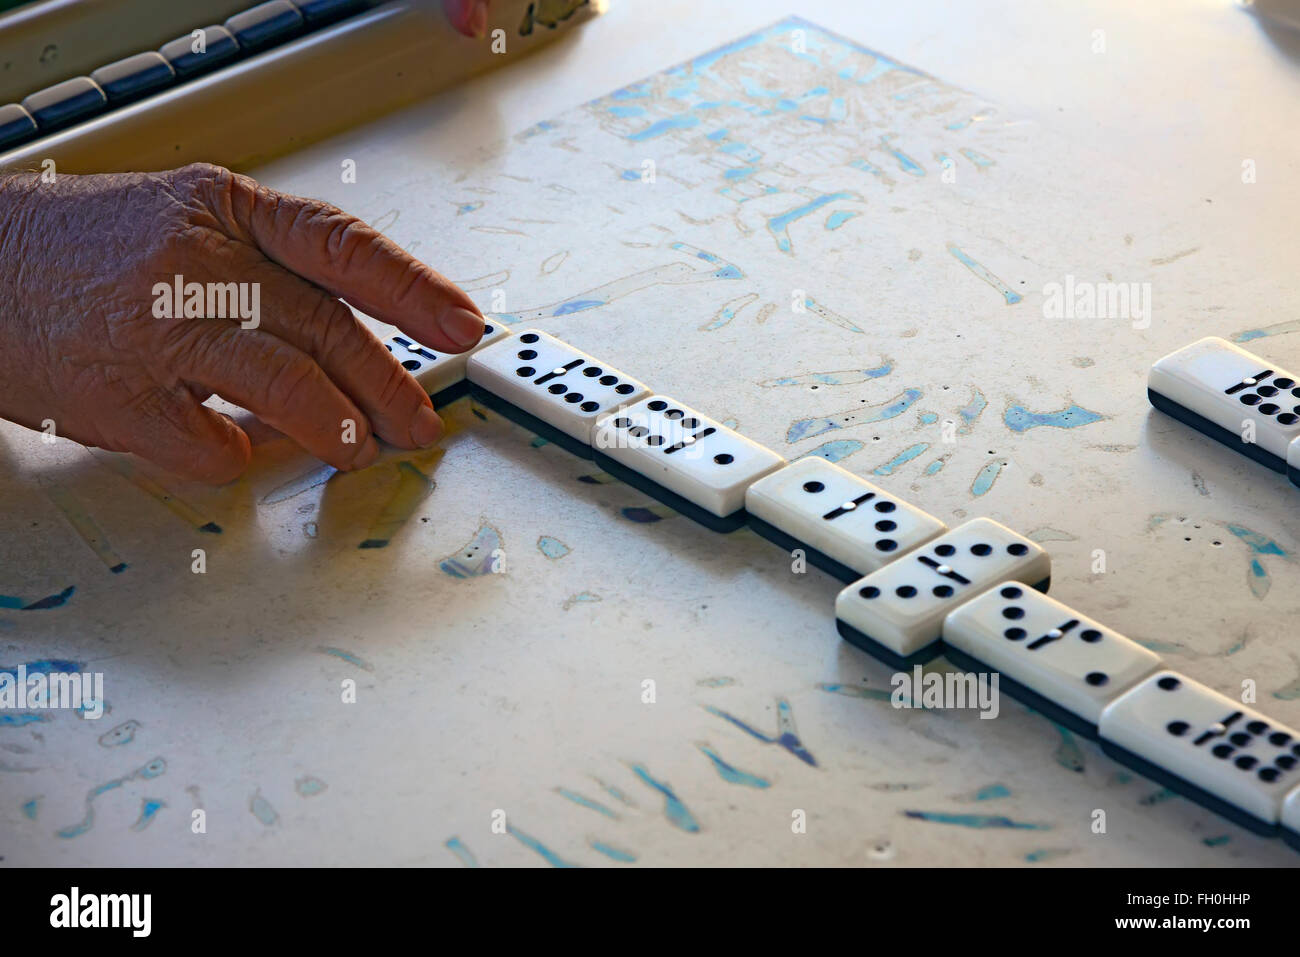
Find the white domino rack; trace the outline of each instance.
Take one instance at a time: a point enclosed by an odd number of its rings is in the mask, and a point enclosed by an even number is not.
[[[608,365],[536,329],[511,333],[498,324],[478,346],[456,357],[444,356],[395,336],[385,344],[397,355],[413,351],[417,377],[442,405],[468,392],[502,414],[582,455],[711,529],[726,533],[744,524],[784,548],[805,548],[814,564],[848,584],[836,600],[837,627],[849,641],[896,668],[943,655],[960,669],[999,673],[1001,688],[1021,702],[1098,743],[1110,757],[1260,835],[1280,837],[1300,852],[1300,733],[1161,665],[1158,655],[1044,594],[1050,585],[1050,558],[1039,545],[984,517],[951,528],[833,463],[807,458],[792,463],[676,400],[656,394]],[[1277,430],[1300,422],[1300,381],[1222,340],[1210,339],[1165,357],[1153,366],[1149,393],[1153,405],[1276,470],[1285,471],[1300,485],[1300,438]],[[1295,387],[1296,419],[1270,423],[1264,458],[1237,442],[1236,418],[1241,412],[1277,417],[1263,401],[1284,391]],[[627,383],[625,399],[592,389],[601,382]],[[1237,394],[1251,388],[1262,400],[1242,403]]]

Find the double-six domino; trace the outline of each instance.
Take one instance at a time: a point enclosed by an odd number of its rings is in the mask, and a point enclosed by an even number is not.
[[[1293,482],[1300,484],[1300,378],[1220,338],[1208,337],[1197,341],[1154,362],[1148,377],[1148,397],[1153,406],[1229,447],[1274,470],[1288,474]]]

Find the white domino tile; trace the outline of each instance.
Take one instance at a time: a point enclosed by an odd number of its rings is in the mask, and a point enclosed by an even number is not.
[[[1156,672],[1103,709],[1098,727],[1104,748],[1114,754],[1113,745],[1180,782],[1204,793],[1188,795],[1207,804],[1205,797],[1223,803],[1251,820],[1241,822],[1264,831],[1279,821],[1285,796],[1300,783],[1300,735],[1255,710],[1186,677],[1170,671]]]
[[[1175,415],[1182,409],[1210,424],[1212,432],[1196,421],[1188,423],[1236,450],[1264,462],[1280,472],[1285,468],[1289,446],[1300,434],[1300,381],[1291,373],[1220,338],[1208,337],[1197,341],[1158,360],[1151,368],[1147,385],[1158,408],[1162,397],[1177,408],[1163,410]]]
[[[463,381],[466,377],[467,364],[471,355],[502,339],[510,336],[509,330],[504,326],[489,320],[485,324],[484,336],[479,343],[463,353],[453,354],[440,352],[423,345],[404,334],[394,335],[385,341],[386,347],[416,379],[429,395],[435,395]]]
[[[1286,458],[1287,474],[1293,484],[1300,486],[1300,436],[1296,436],[1289,444]]]
[[[641,382],[552,336],[529,328],[479,351],[469,358],[467,374],[471,382],[584,444],[591,445],[593,428],[599,417],[647,394],[650,390]]]
[[[1158,656],[1122,635],[1045,594],[1017,582],[1001,582],[947,614],[942,631],[945,644],[989,667],[1095,728],[1104,707],[1161,665]]]
[[[1050,557],[1038,544],[987,518],[976,518],[944,533],[899,559],[853,583],[839,593],[835,606],[837,621],[870,641],[883,648],[886,660],[905,659],[936,650],[944,618],[950,611],[997,582],[1013,580],[1034,586],[1050,578]],[[852,642],[855,636],[844,634]]]
[[[1289,843],[1300,851],[1300,783],[1284,798],[1280,822]]]
[[[936,518],[899,499],[844,468],[814,455],[797,460],[752,484],[745,493],[746,511],[792,539],[825,555],[863,576],[898,558],[945,531],[948,527]]]
[[[755,481],[785,464],[784,458],[671,397],[652,394],[602,419],[594,434],[593,446],[598,452],[715,516],[726,517],[744,508],[746,489]]]

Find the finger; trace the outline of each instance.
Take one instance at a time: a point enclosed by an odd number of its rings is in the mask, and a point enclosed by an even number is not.
[[[251,457],[250,439],[237,425],[217,412],[202,405],[184,385],[171,389],[157,387],[143,394],[130,404],[108,429],[101,429],[107,437],[106,447],[134,453],[175,474],[213,484],[224,484],[234,480],[246,469]]]
[[[453,27],[459,32],[469,37],[480,38],[486,34],[488,6],[488,0],[444,0],[443,7]]]
[[[362,468],[374,461],[379,451],[366,418],[359,408],[331,382],[319,365],[295,347],[262,330],[247,330],[230,323],[215,321],[180,325],[179,340],[167,350],[166,365],[179,378],[197,383],[249,411],[269,425],[281,431],[322,460],[342,470]]]
[[[287,436],[263,422],[253,414],[245,410],[238,410],[233,413],[222,412],[223,417],[228,419],[247,434],[250,444],[255,448],[273,441],[286,440]]]
[[[482,338],[484,323],[481,313],[464,291],[363,222],[335,207],[315,200],[282,194],[261,186],[250,178],[222,170],[198,180],[200,194],[229,231],[251,243],[268,258],[368,314],[396,326],[419,341],[443,352],[462,353]]]
[[[377,434],[386,441],[401,448],[421,448],[435,444],[443,434],[443,425],[426,393],[395,357],[344,303],[264,259],[258,274],[263,276],[259,328],[296,347],[314,359],[332,381],[360,407]]]

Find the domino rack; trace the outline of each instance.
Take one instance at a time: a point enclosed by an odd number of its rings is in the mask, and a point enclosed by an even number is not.
[[[802,548],[810,562],[847,584],[836,599],[837,628],[845,639],[892,666],[907,668],[943,654],[961,670],[999,673],[1001,688],[1021,702],[1094,741],[1113,759],[1259,835],[1280,837],[1297,852],[1300,844],[1300,733],[1161,665],[1158,655],[1048,596],[1051,559],[1039,545],[986,518],[976,518],[954,529],[835,464],[813,457],[790,462],[674,399],[657,395],[636,380],[539,330],[512,331],[489,320],[481,343],[462,354],[442,354],[398,335],[384,343],[441,407],[468,393],[493,410],[599,466],[710,529],[724,534],[745,525],[786,550]],[[1185,405],[1161,400],[1153,389],[1152,403],[1222,442],[1232,433]],[[822,492],[849,496],[825,514],[798,495]],[[1300,485],[1300,440],[1297,436],[1292,479]],[[936,602],[913,584],[922,575]],[[732,464],[748,476],[731,483]]]

